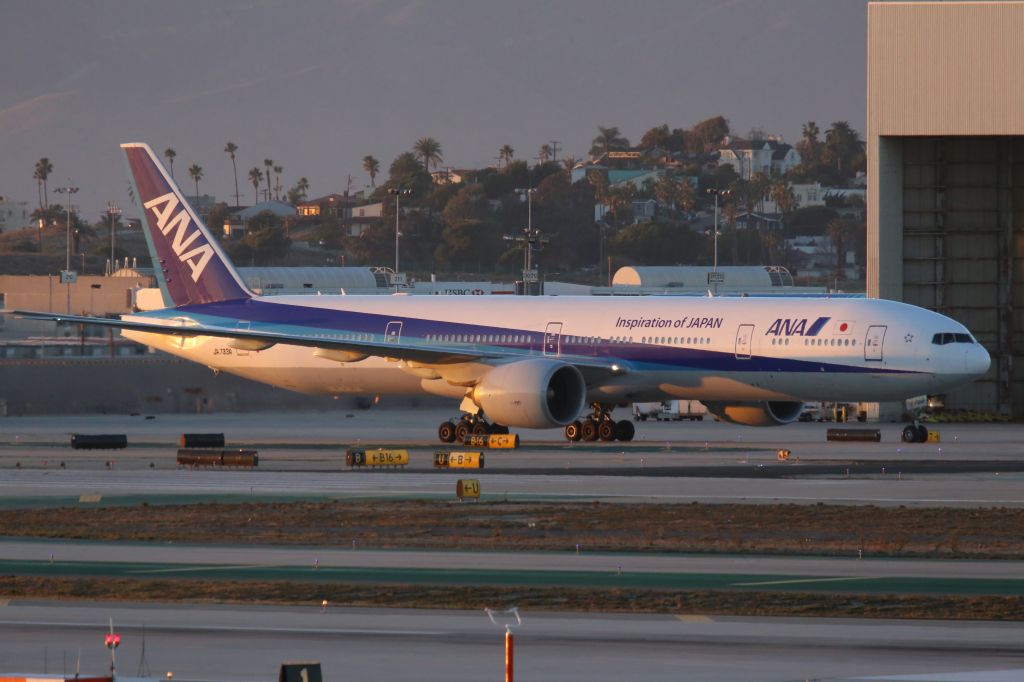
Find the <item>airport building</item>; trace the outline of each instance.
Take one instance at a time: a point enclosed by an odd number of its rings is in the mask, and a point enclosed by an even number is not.
[[[867,122],[868,191],[868,296],[900,300],[938,311],[965,324],[992,355],[992,366],[986,378],[947,396],[946,407],[970,408],[1024,416],[1024,316],[1014,313],[1024,305],[1024,94],[1020,79],[1024,69],[1020,38],[1024,33],[1024,2],[871,2],[868,8]]]

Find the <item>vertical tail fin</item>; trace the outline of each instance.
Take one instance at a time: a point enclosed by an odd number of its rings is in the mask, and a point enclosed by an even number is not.
[[[143,215],[142,223],[157,279],[165,302],[168,307],[248,298],[252,296],[210,232],[186,201],[180,190],[167,173],[149,146],[141,143],[121,144],[126,155],[135,195]]]

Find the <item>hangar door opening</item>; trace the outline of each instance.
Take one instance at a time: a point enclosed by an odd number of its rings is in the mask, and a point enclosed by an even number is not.
[[[906,302],[938,311],[965,324],[992,355],[993,367],[985,379],[949,394],[946,406],[994,411],[1021,416],[1024,410],[1024,342],[1024,315],[1013,315],[1014,307],[1024,304],[1024,137],[900,137],[902,162],[903,252],[903,297]]]

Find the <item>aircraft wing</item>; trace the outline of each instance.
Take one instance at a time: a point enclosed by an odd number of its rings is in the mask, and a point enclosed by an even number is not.
[[[478,350],[470,347],[456,348],[426,343],[394,343],[375,341],[362,341],[279,332],[242,329],[198,324],[190,320],[180,325],[144,321],[15,310],[12,314],[25,319],[51,321],[62,323],[85,324],[189,338],[202,336],[248,340],[273,344],[277,343],[317,348],[343,350],[427,364],[447,365],[468,362],[509,361],[529,357],[520,351],[496,349]],[[561,358],[565,362],[576,366],[582,370],[592,372],[622,374],[627,369],[621,361],[597,358],[574,358],[570,356]]]

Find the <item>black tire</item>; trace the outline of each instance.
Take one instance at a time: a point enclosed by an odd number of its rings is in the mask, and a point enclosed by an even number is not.
[[[452,422],[446,421],[441,424],[438,429],[438,438],[443,443],[451,443],[455,441],[456,435],[456,427]]]
[[[632,422],[625,420],[621,420],[615,424],[615,438],[620,441],[627,442],[632,441],[635,435],[635,428]]]
[[[489,435],[491,432],[490,426],[487,422],[483,421],[478,421],[472,425],[471,430],[472,435]]]
[[[462,420],[455,427],[455,440],[459,443],[464,443],[470,432],[470,424],[466,421]]]
[[[615,423],[609,419],[603,419],[598,424],[598,436],[600,440],[608,442],[615,440]]]
[[[581,438],[581,432],[582,426],[581,422],[577,420],[565,426],[564,430],[564,434],[567,440],[571,442],[578,442]]]
[[[496,435],[508,435],[510,432],[508,426],[497,424],[492,424],[490,428],[490,433]]]
[[[928,429],[923,425],[918,424],[917,427],[917,442],[923,443],[927,442],[928,438]]]
[[[917,442],[918,437],[918,433],[917,429],[915,425],[907,425],[903,430],[901,436],[903,442],[908,443],[912,443]]]
[[[583,441],[590,442],[595,442],[598,438],[598,429],[596,421],[588,418],[582,422],[581,429],[581,437]]]

